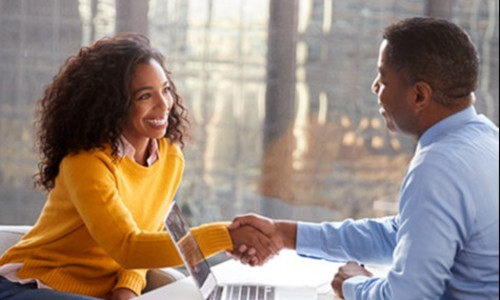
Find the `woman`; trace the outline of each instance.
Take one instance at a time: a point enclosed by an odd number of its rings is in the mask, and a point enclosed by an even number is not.
[[[169,73],[164,66],[164,57],[150,46],[148,39],[142,35],[128,33],[100,40],[69,58],[46,90],[38,111],[38,142],[42,157],[36,182],[49,192],[47,201],[34,228],[0,258],[0,299],[95,299],[90,297],[112,299],[129,299],[139,295],[145,284],[145,269],[180,265],[182,263],[168,234],[162,230],[164,217],[179,185],[184,165],[181,149],[187,134],[188,122],[185,109]],[[229,231],[226,223],[211,223],[192,229],[206,257],[221,251],[232,251],[233,247],[251,239],[251,228]],[[254,241],[259,254],[272,245],[261,233]],[[258,257],[262,263],[271,250]]]

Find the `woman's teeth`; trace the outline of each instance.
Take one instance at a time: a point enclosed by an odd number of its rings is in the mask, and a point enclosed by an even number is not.
[[[158,126],[164,125],[166,124],[168,119],[166,118],[162,118],[164,119],[151,119],[145,120],[149,123],[153,125]]]

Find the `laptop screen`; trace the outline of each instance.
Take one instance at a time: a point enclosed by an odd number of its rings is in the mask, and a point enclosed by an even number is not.
[[[192,234],[189,226],[184,218],[180,209],[174,200],[165,219],[165,226],[176,246],[180,256],[183,260],[186,267],[198,286],[204,298],[206,299],[214,289],[217,284],[214,276],[211,271],[210,266],[204,257],[200,248],[196,240]]]

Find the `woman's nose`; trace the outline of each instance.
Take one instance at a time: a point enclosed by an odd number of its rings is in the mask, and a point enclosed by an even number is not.
[[[166,94],[160,94],[158,101],[158,106],[163,110],[167,111],[167,112],[171,110],[173,100],[170,94],[170,93]]]

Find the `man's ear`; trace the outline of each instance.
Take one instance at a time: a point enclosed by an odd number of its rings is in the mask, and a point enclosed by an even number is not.
[[[426,108],[431,102],[433,91],[431,86],[427,83],[423,81],[419,81],[414,84],[413,88],[414,96],[413,101],[412,103],[416,112],[419,112]]]

